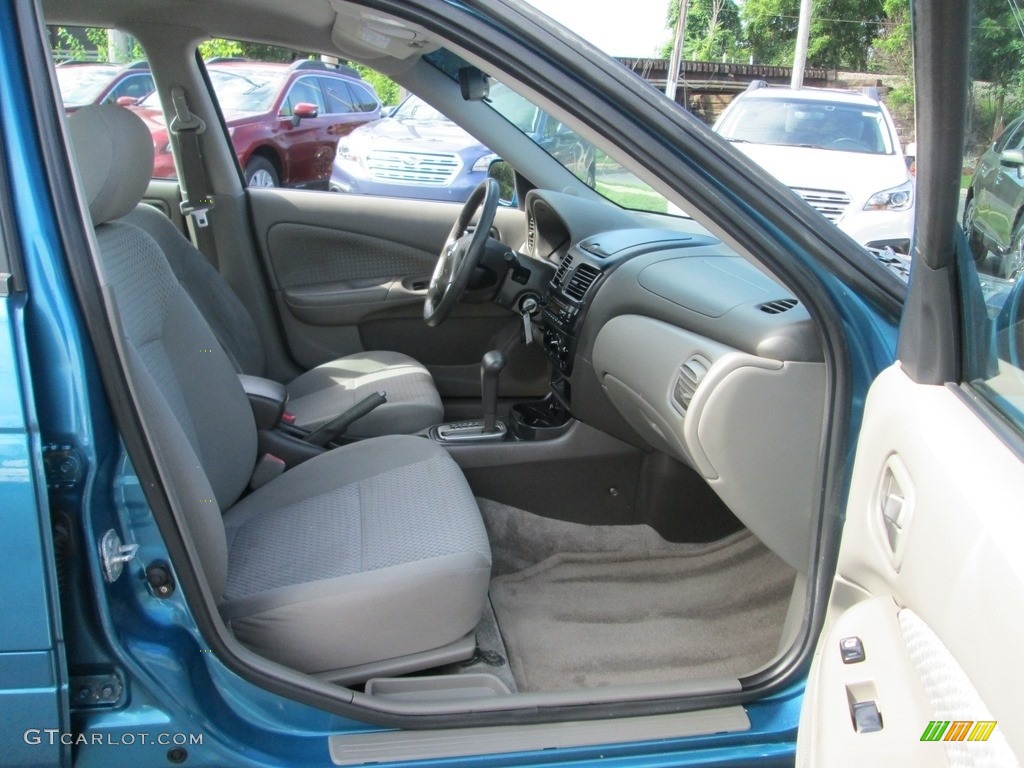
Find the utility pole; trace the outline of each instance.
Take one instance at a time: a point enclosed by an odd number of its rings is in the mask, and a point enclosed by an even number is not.
[[[113,63],[129,63],[131,48],[127,33],[113,29],[107,30],[108,46],[108,60]]]
[[[791,84],[791,88],[795,90],[802,87],[807,54],[812,7],[812,0],[801,0],[798,29]]]
[[[681,63],[682,52],[685,34],[689,0],[680,0],[680,8],[676,28],[674,43],[669,63],[665,93],[668,98],[675,101],[677,86]]]

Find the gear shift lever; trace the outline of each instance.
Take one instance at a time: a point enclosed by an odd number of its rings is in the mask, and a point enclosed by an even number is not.
[[[484,412],[482,434],[494,434],[497,430],[496,424],[497,408],[498,386],[499,376],[506,363],[505,357],[501,351],[493,350],[484,354],[481,363],[481,384],[483,407]]]

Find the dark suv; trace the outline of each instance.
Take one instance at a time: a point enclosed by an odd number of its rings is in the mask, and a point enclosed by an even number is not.
[[[964,230],[981,271],[1007,279],[1016,279],[1024,267],[1024,161],[1024,114],[1009,125],[988,151],[983,154],[975,170],[964,207],[963,224]]]
[[[122,99],[133,101],[144,98],[154,90],[154,82],[147,62],[139,61],[124,66],[100,62],[89,62],[67,61],[55,67],[62,100],[68,114],[87,104],[103,104],[122,103]]]
[[[208,71],[247,184],[264,187],[286,186],[326,189],[339,139],[357,127],[380,117],[380,103],[371,85],[361,80],[355,70],[346,67],[336,68],[315,60],[301,60],[292,64],[239,61],[226,61],[209,64]],[[157,97],[152,96],[133,109],[147,122],[153,135],[155,152],[153,176],[157,178],[176,178],[163,112]]]

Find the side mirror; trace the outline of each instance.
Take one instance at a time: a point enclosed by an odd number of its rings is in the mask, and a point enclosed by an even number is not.
[[[500,190],[499,203],[504,206],[513,207],[517,205],[517,195],[514,170],[510,164],[500,159],[495,159],[488,167],[487,176],[494,179],[498,182]]]
[[[301,102],[296,104],[292,111],[291,119],[294,126],[298,125],[301,119],[306,118],[314,118],[318,116],[319,112],[318,107],[311,103]]]
[[[1000,161],[1002,165],[1019,167],[1024,166],[1024,150],[1016,149],[1008,149],[1001,152],[1000,157]]]
[[[138,99],[134,97],[128,96],[121,96],[116,99],[116,105],[122,107],[129,107],[134,106],[138,103]]]

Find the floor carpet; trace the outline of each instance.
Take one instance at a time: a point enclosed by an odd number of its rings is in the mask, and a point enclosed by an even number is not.
[[[662,550],[646,547],[640,552],[559,552],[524,570],[495,577],[491,584],[491,599],[518,689],[526,692],[659,682],[746,674],[774,657],[796,573],[745,530],[714,543]]]

